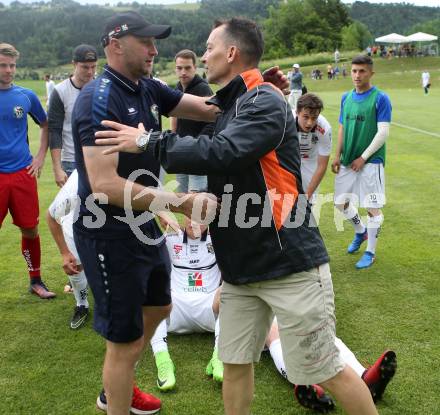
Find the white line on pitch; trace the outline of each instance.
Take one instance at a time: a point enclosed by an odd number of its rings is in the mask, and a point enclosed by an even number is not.
[[[391,124],[399,127],[404,128],[421,133],[439,138],[440,138],[440,134],[434,133],[427,131],[423,130],[413,127],[402,124],[397,123],[395,122],[391,122]]]

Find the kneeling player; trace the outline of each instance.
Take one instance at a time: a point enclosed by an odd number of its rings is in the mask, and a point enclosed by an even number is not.
[[[74,212],[77,200],[78,174],[75,169],[65,184],[58,193],[48,210],[46,218],[49,228],[61,254],[63,261],[63,269],[68,276],[72,287],[76,302],[73,315],[70,324],[71,329],[78,329],[86,322],[89,312],[89,308],[87,288],[87,280],[80,261],[73,238],[73,231],[72,227],[74,218]]]
[[[372,366],[367,369],[361,365],[351,350],[345,345],[341,339],[336,338],[335,343],[340,352],[343,361],[353,369],[365,382],[369,388],[373,398],[376,403],[382,396],[389,382],[393,377],[397,368],[397,363],[396,354],[392,351],[388,350],[383,353]],[[325,413],[334,408],[334,403],[330,396],[326,394],[322,388],[318,385],[295,385],[295,397],[302,406],[312,409],[318,412]],[[266,340],[266,344],[277,369],[281,375],[287,379],[287,372],[282,353],[280,338],[278,330],[278,326],[276,318],[273,323],[269,334]]]
[[[320,114],[323,108],[323,102],[319,97],[310,93],[303,95],[298,99],[296,109],[293,113],[296,123],[299,139],[301,158],[301,172],[303,188],[310,202],[314,203],[321,182],[326,172],[332,147],[331,126],[324,116]]]
[[[223,363],[218,359],[217,350],[217,341],[219,330],[218,318],[221,275],[216,260],[210,237],[206,226],[201,225],[199,230],[194,227],[189,219],[185,219],[185,230],[167,235],[166,242],[172,264],[171,279],[171,291],[173,307],[169,318],[165,320],[160,324],[151,340],[151,344],[158,370],[157,385],[160,390],[164,391],[173,389],[176,383],[174,371],[174,365],[169,354],[166,340],[167,332],[179,334],[185,334],[199,332],[215,332],[215,342],[212,357],[205,372],[219,382],[223,381]]]

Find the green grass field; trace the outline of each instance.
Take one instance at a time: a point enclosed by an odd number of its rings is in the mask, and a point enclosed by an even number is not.
[[[377,62],[374,82],[389,94],[393,103],[393,125],[388,143],[386,172],[388,204],[384,210],[385,220],[378,246],[376,263],[370,270],[356,271],[353,266],[359,255],[351,256],[344,253],[353,231],[346,222],[344,232],[336,231],[331,203],[324,205],[320,220],[320,226],[330,254],[336,299],[337,333],[365,365],[373,363],[386,347],[395,350],[398,357],[398,371],[378,408],[380,413],[386,415],[428,415],[440,414],[439,382],[440,356],[439,318],[440,218],[438,211],[440,188],[440,164],[437,158],[440,153],[440,121],[438,115],[440,100],[440,59],[400,60]],[[93,332],[90,321],[85,328],[75,331],[68,329],[74,298],[61,292],[66,279],[61,268],[61,261],[43,218],[44,213],[57,191],[48,157],[43,175],[39,182],[41,216],[42,260],[43,278],[58,295],[54,301],[43,301],[27,293],[28,279],[24,261],[21,256],[19,233],[7,216],[0,236],[0,414],[38,415],[59,414],[96,414],[95,399],[100,389],[104,342]],[[177,388],[173,393],[160,394],[155,387],[155,371],[151,351],[147,351],[137,370],[138,383],[144,389],[155,393],[163,399],[162,415],[212,415],[222,413],[221,389],[203,374],[211,353],[213,339],[211,335],[169,336],[169,347],[177,367]],[[256,387],[252,414],[257,415],[288,414],[308,414],[293,399],[292,387],[278,375],[269,357],[264,354],[255,371]],[[336,137],[339,101],[342,92],[350,87],[350,79],[314,81],[306,78],[308,90],[320,94],[326,105],[324,113],[331,123]],[[429,95],[424,97],[420,83],[421,70],[426,66],[430,70],[433,87]],[[329,170],[320,191],[331,193],[334,178]],[[31,126],[31,146],[35,150],[38,138],[36,128]],[[43,96],[43,82],[33,84]],[[334,413],[343,414],[339,407]]]

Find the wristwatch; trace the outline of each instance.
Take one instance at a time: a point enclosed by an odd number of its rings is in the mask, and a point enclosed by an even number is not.
[[[140,151],[145,152],[147,148],[150,138],[151,134],[153,131],[153,129],[152,129],[147,132],[148,131],[146,131],[139,135],[136,139],[136,145]]]

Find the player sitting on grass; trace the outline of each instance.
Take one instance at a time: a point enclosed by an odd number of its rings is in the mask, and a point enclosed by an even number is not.
[[[345,345],[341,339],[336,338],[335,343],[341,354],[342,358],[365,382],[369,388],[375,403],[380,400],[388,384],[393,377],[397,368],[397,361],[395,352],[387,350],[380,356],[372,366],[367,369],[358,361],[352,351]],[[334,403],[331,397],[325,393],[324,389],[318,385],[295,385],[295,397],[302,406],[309,408],[321,413],[326,413],[334,408]],[[268,336],[266,340],[266,344],[277,369],[280,374],[287,379],[287,372],[282,353],[281,345],[277,322],[275,318]]]
[[[165,391],[173,389],[176,383],[174,365],[169,354],[167,344],[167,332],[179,334],[185,334],[197,332],[215,332],[215,342],[212,357],[205,372],[219,382],[223,382],[223,363],[218,359],[217,350],[217,341],[219,330],[218,318],[221,274],[217,264],[210,236],[207,227],[203,225],[193,225],[189,219],[185,219],[185,229],[176,233],[167,233],[166,242],[172,265],[171,278],[171,291],[173,308],[169,317],[160,324],[151,340],[151,344],[158,372],[157,385],[160,390]]]
[[[78,174],[75,169],[67,181],[58,193],[48,210],[46,217],[49,228],[61,254],[63,262],[63,269],[68,276],[72,287],[76,303],[70,325],[71,329],[78,329],[86,322],[89,312],[87,282],[76,247],[74,242],[72,224],[73,226],[75,206],[77,202]]]

